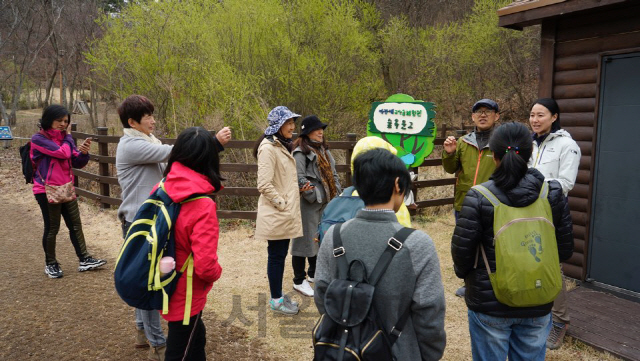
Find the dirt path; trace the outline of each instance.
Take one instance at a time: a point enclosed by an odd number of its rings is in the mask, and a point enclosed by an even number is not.
[[[58,235],[57,256],[65,275],[60,279],[49,279],[44,273],[44,258],[41,241],[42,223],[40,212],[17,167],[17,160],[3,158],[0,168],[0,217],[3,229],[0,238],[0,339],[0,360],[147,360],[147,352],[133,348],[135,328],[133,321],[133,310],[125,305],[117,295],[113,286],[112,271],[114,260],[112,249],[107,250],[88,239],[88,248],[93,255],[106,258],[109,264],[102,269],[81,273],[77,272],[78,262],[68,237],[68,232],[63,225]],[[233,326],[222,326],[212,313],[204,313],[204,319],[207,330],[207,351],[210,360],[276,360],[258,339],[250,340],[243,329]],[[83,223],[92,223],[92,217],[86,206],[81,208]]]

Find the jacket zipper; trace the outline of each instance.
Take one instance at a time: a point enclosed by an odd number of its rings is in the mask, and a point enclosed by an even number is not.
[[[479,171],[480,164],[484,149],[482,149],[479,154],[477,162],[475,175],[474,177],[473,186],[475,186],[477,181],[477,178]]]
[[[545,149],[546,149],[547,141],[551,135],[550,133],[540,145],[538,148],[538,153],[536,157],[536,160],[533,167],[535,168],[538,164],[539,160],[541,159]],[[542,149],[541,151],[539,150]]]
[[[542,220],[551,225],[555,230],[555,227],[552,222],[551,222],[547,219],[544,217],[532,217],[528,218],[517,218],[510,221],[501,227],[495,235],[494,238],[494,246],[495,244],[495,239],[510,225],[517,222],[534,221]]]

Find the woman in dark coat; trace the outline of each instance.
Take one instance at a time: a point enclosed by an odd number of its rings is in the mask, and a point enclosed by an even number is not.
[[[496,259],[494,237],[494,205],[479,189],[472,188],[466,195],[452,239],[452,253],[456,275],[465,280],[466,291],[465,298],[468,310],[473,360],[506,360],[507,356],[512,360],[544,360],[546,339],[551,327],[550,313],[553,302],[531,307],[512,307],[498,301],[491,284],[480,250],[484,250],[491,272],[496,272]],[[532,152],[532,144],[529,131],[524,125],[517,123],[506,123],[495,130],[489,143],[497,166],[489,181],[482,184],[504,205],[520,208],[531,205],[540,197],[545,178],[538,170],[526,166]],[[549,181],[547,199],[550,206],[557,244],[559,261],[568,259],[573,253],[572,223],[568,205],[564,197],[561,185],[556,181]]]
[[[293,153],[296,163],[298,181],[301,188],[301,195],[300,205],[304,236],[294,238],[291,246],[292,262],[294,274],[294,289],[305,296],[314,297],[314,291],[309,283],[314,281],[316,257],[318,251],[317,232],[323,210],[329,201],[341,192],[339,179],[335,167],[335,161],[328,148],[324,135],[324,130],[328,125],[321,122],[317,116],[313,115],[304,118],[301,124],[300,137],[294,142],[295,148]],[[304,185],[312,186],[310,190],[302,191]],[[305,273],[305,265],[307,259],[309,266]]]

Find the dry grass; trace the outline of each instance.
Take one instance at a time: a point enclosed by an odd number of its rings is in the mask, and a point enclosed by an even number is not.
[[[319,316],[310,298],[300,296],[292,291],[292,270],[289,262],[286,268],[283,288],[301,303],[301,314],[291,317],[274,315],[268,308],[268,283],[266,273],[266,242],[253,239],[253,223],[245,221],[222,221],[219,248],[220,263],[223,267],[222,278],[215,284],[208,301],[205,311],[217,319],[245,329],[248,341],[262,341],[269,349],[272,355],[287,360],[308,360],[312,358],[312,351],[310,335],[312,327]],[[447,335],[447,345],[443,360],[471,360],[465,301],[454,296],[455,290],[463,284],[454,274],[450,252],[450,243],[454,222],[450,206],[425,212],[414,220],[414,226],[428,233],[434,240],[439,256],[447,306],[445,324]],[[93,202],[81,201],[80,206],[84,230],[90,248],[100,250],[95,254],[116,257],[122,243],[120,226],[116,216],[116,210],[100,210]],[[613,356],[598,351],[568,336],[561,350],[547,352],[547,360],[617,360]],[[16,194],[17,203],[26,208],[35,207],[29,187],[22,184],[1,183],[3,191]],[[2,152],[2,167],[14,167],[19,174],[17,148],[15,142],[10,150]],[[446,175],[438,167],[421,168],[420,179],[438,178]],[[452,195],[449,187],[449,193],[445,190],[422,190],[419,199],[439,198]]]

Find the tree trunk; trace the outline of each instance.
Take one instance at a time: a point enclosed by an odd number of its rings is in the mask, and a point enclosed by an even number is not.
[[[58,67],[58,62],[56,61],[53,72],[49,80],[48,84],[46,88],[46,93],[44,103],[44,107],[48,106],[51,102],[52,91],[53,85],[57,75]]]
[[[4,100],[2,98],[2,94],[0,91],[0,123],[1,125],[4,121],[5,126],[9,124],[9,116],[7,113],[6,108],[4,104]]]
[[[11,112],[9,118],[9,126],[15,126],[17,122],[17,109],[22,90],[24,79],[24,75],[21,71],[18,76],[18,82],[17,86],[14,91],[12,102]]]
[[[95,86],[93,81],[90,81],[90,102],[91,104],[89,108],[89,117],[91,124],[91,128],[93,131],[96,127],[97,115],[97,111],[95,95]]]

